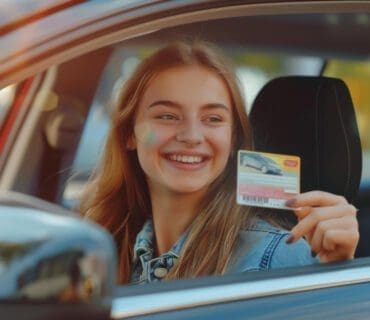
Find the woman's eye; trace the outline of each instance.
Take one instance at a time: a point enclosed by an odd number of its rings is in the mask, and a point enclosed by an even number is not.
[[[156,118],[163,120],[176,120],[179,118],[175,115],[171,114],[162,114],[160,115]]]
[[[207,116],[204,120],[205,122],[210,123],[218,123],[223,121],[223,119],[219,116]]]

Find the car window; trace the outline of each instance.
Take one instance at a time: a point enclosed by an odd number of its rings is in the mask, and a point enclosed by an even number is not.
[[[52,67],[45,71],[45,80],[40,87],[35,99],[30,102],[31,109],[41,112],[31,127],[35,129],[26,133],[33,142],[23,144],[21,148],[26,155],[12,189],[56,203],[73,210],[78,206],[81,193],[100,158],[110,123],[111,110],[119,86],[127,80],[133,70],[141,60],[163,44],[155,38],[162,40],[164,29],[150,34],[116,43]],[[364,158],[362,180],[370,180],[370,96],[367,92],[370,84],[370,62],[350,54],[339,61],[335,50],[323,51],[314,46],[307,49],[301,46],[291,47],[286,44],[275,43],[270,36],[268,45],[248,35],[245,42],[232,41],[216,35],[212,34],[204,37],[219,46],[234,64],[245,99],[248,113],[260,89],[272,79],[283,76],[295,75],[318,76],[326,64],[325,75],[342,78],[349,86],[355,106],[362,143]],[[15,85],[0,90],[4,98],[0,98],[0,125],[5,118],[9,107],[14,99]],[[220,31],[228,30],[229,19],[222,19],[213,21],[213,26],[218,24],[225,27]],[[182,31],[191,30],[192,25],[182,27]],[[302,21],[313,17],[311,15],[303,15]],[[301,19],[300,14],[293,19]],[[205,30],[201,24],[198,29]],[[255,156],[258,161],[263,159]],[[279,16],[276,20],[285,18]],[[269,159],[264,160],[274,164]],[[270,17],[265,17],[268,22]]]
[[[116,46],[106,66],[92,103],[91,108],[81,138],[73,165],[73,173],[64,191],[62,201],[65,206],[71,208],[75,207],[83,186],[98,160],[109,125],[109,119],[110,107],[115,97],[115,92],[118,86],[127,79],[134,68],[142,59],[154,51],[156,47],[150,46],[128,46],[124,44]],[[270,80],[279,76],[300,75],[318,75],[324,62],[324,58],[301,55],[281,54],[261,52],[252,52],[248,47],[235,49],[224,45],[223,49],[234,64],[246,102],[246,108],[248,113],[256,96],[262,87]]]
[[[363,159],[362,182],[370,182],[370,99],[370,60],[368,59],[357,61],[349,61],[336,59],[329,62],[325,70],[324,75],[331,77],[337,77],[342,79],[346,83],[350,90],[356,114],[357,122],[360,136],[363,155]]]
[[[362,144],[363,160],[362,183],[369,181],[369,151],[368,142],[369,132],[368,128],[369,110],[365,92],[368,85],[368,61],[351,55],[346,59],[338,59],[336,52],[330,54],[326,51],[321,54],[315,52],[316,48],[308,50],[302,49],[285,51],[278,47],[271,48],[247,43],[242,44],[231,41],[216,42],[234,64],[245,99],[245,104],[248,112],[261,88],[272,79],[280,77],[293,75],[318,76],[325,69],[324,75],[341,78],[347,83],[354,101]],[[132,71],[139,62],[158,48],[160,44],[152,40],[161,37],[162,30],[155,33],[129,41],[125,41],[112,46],[112,52],[104,68],[90,107],[77,149],[75,158],[70,168],[71,173],[62,193],[60,202],[67,208],[76,208],[82,191],[101,154],[110,121],[111,106],[116,96],[116,89],[128,78]],[[220,24],[231,22],[227,20],[220,20]],[[362,69],[362,74],[356,71]],[[319,19],[319,15],[312,18]],[[305,17],[302,21],[311,18]],[[330,22],[330,17],[326,17]]]

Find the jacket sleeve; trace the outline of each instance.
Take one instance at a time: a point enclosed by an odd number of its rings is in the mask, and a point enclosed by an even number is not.
[[[286,244],[286,240],[290,234],[286,233],[279,237],[279,242],[277,242],[273,252],[271,252],[270,258],[270,262],[268,268],[269,269],[286,267],[299,266],[303,266],[318,263],[319,261],[316,257],[312,257],[311,252],[311,248],[307,242],[303,239],[300,239],[294,243],[290,244]]]
[[[272,226],[264,222],[251,229],[240,233],[240,239],[232,258],[232,262],[228,270],[231,273],[266,270],[279,268],[310,265],[320,262],[317,258],[312,257],[311,253],[311,249],[309,245],[303,238],[291,244],[287,244],[286,241],[289,236],[289,232]]]

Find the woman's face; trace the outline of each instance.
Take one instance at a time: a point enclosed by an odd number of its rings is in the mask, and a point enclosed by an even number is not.
[[[225,167],[231,151],[233,118],[232,103],[228,90],[223,80],[215,73],[203,67],[197,66],[181,66],[162,71],[151,80],[140,101],[134,127],[134,135],[130,141],[128,147],[137,150],[138,158],[141,166],[146,175],[150,191],[158,193],[168,192],[183,193],[203,193],[209,186],[221,173]]]

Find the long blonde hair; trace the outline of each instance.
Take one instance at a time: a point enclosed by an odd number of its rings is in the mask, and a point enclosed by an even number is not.
[[[232,151],[225,169],[221,175],[212,183],[195,219],[191,225],[190,230],[179,259],[167,276],[167,279],[199,276],[224,273],[231,261],[232,252],[238,239],[239,232],[251,223],[254,215],[250,208],[236,205],[236,153],[238,149],[252,149],[252,139],[250,127],[236,77],[230,64],[216,48],[204,42],[195,42],[190,44],[178,42],[161,49],[143,61],[132,75],[125,83],[120,93],[114,113],[102,160],[85,191],[81,201],[80,210],[82,214],[102,225],[113,234],[119,251],[119,267],[118,282],[127,283],[130,277],[133,255],[133,248],[136,236],[146,220],[151,217],[151,203],[144,173],[139,164],[136,152],[127,149],[128,139],[132,136],[135,117],[139,102],[152,78],[160,72],[173,67],[197,65],[207,68],[222,78],[229,91],[233,104],[233,122]]]

